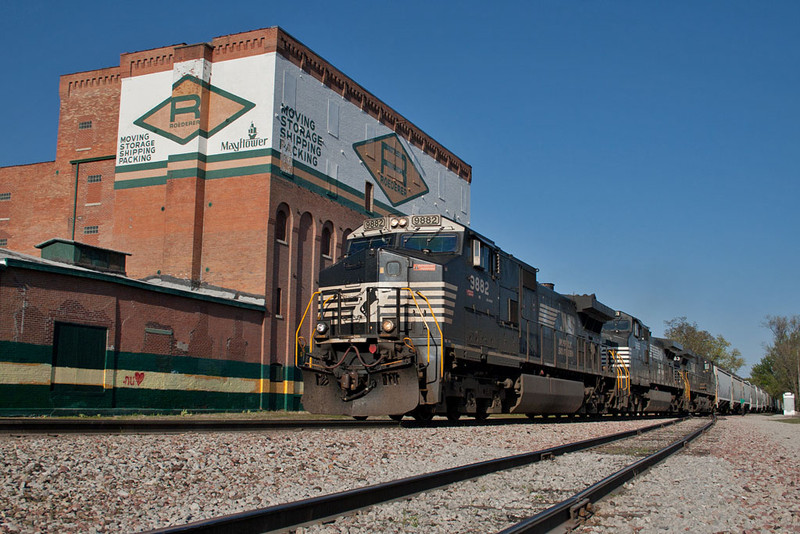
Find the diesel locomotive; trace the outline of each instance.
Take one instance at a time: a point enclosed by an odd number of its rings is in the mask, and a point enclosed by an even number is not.
[[[440,215],[410,215],[368,219],[347,238],[345,257],[320,273],[318,286],[297,329],[295,364],[303,370],[303,407],[313,413],[350,415],[359,418],[385,414],[397,419],[410,415],[423,421],[440,414],[454,420],[465,414],[480,419],[496,413],[555,414],[626,412],[709,412],[718,405],[714,365],[669,340],[653,338],[642,321],[604,305],[593,295],[563,295],[537,280],[537,269],[502,251],[492,241],[461,224]]]

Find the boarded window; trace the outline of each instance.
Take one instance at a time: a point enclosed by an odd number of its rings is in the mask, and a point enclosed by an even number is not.
[[[328,116],[327,125],[328,133],[335,137],[339,138],[339,107],[337,102],[330,100],[328,102]]]
[[[282,288],[276,288],[275,293],[275,301],[274,305],[275,315],[280,318],[283,318],[282,311]]]
[[[287,243],[287,222],[288,218],[286,212],[282,209],[277,212],[276,217],[275,236],[276,240],[283,243]]]
[[[368,212],[373,212],[373,191],[374,185],[369,182],[365,182],[364,205],[364,209]]]
[[[332,233],[330,227],[327,225],[325,225],[322,230],[321,235],[321,252],[322,256],[329,258],[331,257],[331,253]]]

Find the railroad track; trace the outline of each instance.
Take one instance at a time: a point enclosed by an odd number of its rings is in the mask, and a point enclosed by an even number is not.
[[[399,426],[397,422],[388,419],[360,421],[352,420],[264,420],[224,419],[154,419],[150,418],[138,419],[30,419],[14,418],[12,419],[0,419],[0,433],[13,434],[136,434],[198,432],[241,432],[271,430],[329,428],[369,428]]]
[[[329,520],[371,507],[510,469],[519,468],[561,455],[581,451],[632,438],[667,427],[678,421],[673,420],[638,429],[522,454],[467,465],[371,486],[270,507],[152,531],[154,533],[222,533],[235,532],[239,533],[283,531]],[[569,520],[579,518],[590,511],[592,503],[634,476],[678,449],[708,427],[698,430],[693,427],[691,435],[683,435],[671,445],[619,472],[580,492],[509,528],[504,532],[543,532]],[[639,453],[645,447],[641,442],[633,446]]]
[[[401,426],[410,428],[431,427],[496,426],[528,422],[541,424],[656,419],[663,416],[606,415],[602,416],[567,417],[538,417],[532,420],[522,417],[494,417],[481,421],[466,419],[454,422],[439,418],[429,422],[418,422],[408,418],[400,422],[385,418],[376,418],[358,421],[351,419],[229,419],[219,418],[211,419],[191,418],[158,419],[149,417],[130,419],[100,418],[0,418],[0,434],[26,435],[31,434],[132,434],[198,432],[241,432],[295,429],[336,428],[350,428],[363,429]]]

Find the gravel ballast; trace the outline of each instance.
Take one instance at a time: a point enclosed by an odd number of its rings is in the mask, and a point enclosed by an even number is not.
[[[235,433],[194,433],[163,435],[0,436],[2,467],[0,495],[0,529],[4,532],[132,532],[179,524],[355,488],[465,464],[650,425],[652,421],[627,422],[536,424],[442,428],[328,429]],[[683,532],[800,531],[798,504],[800,425],[781,424],[776,416],[726,417],[684,452],[655,468],[597,505],[597,514],[582,528],[584,532]],[[519,520],[513,499],[550,499],[542,485],[514,470],[511,479],[486,477],[426,495],[444,515],[434,523],[414,500],[397,501],[383,520],[361,513],[369,522],[360,526],[347,517],[336,524],[308,528],[315,531],[483,532],[488,523],[473,522],[476,516],[497,516],[499,522]],[[627,456],[589,453],[547,461],[552,480],[589,476],[600,462],[613,465]],[[470,497],[448,508],[448,492]],[[507,499],[511,484],[523,495]]]

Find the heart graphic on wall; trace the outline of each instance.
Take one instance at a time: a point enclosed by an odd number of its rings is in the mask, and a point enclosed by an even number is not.
[[[136,372],[135,375],[135,380],[137,385],[140,385],[144,378],[145,374],[142,372]]]

